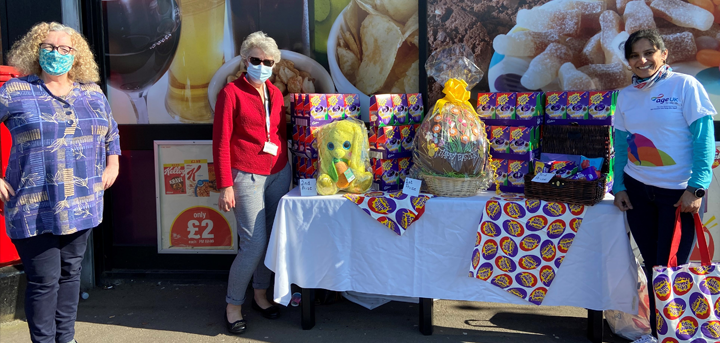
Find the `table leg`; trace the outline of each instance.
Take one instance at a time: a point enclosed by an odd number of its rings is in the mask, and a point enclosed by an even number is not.
[[[433,307],[434,303],[432,298],[419,298],[419,328],[420,332],[424,335],[432,335],[433,331]]]
[[[312,329],[315,325],[315,304],[312,298],[312,293],[315,289],[302,288],[301,293],[301,326],[303,330],[308,330]]]
[[[587,333],[587,337],[591,342],[596,343],[603,343],[603,328],[604,324],[603,321],[603,311],[599,311],[593,310],[588,309],[588,318]]]

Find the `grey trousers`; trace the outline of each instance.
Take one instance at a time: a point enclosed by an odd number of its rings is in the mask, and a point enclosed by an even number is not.
[[[289,163],[279,172],[268,176],[248,173],[234,169],[232,170],[234,182],[233,187],[236,202],[234,212],[237,221],[238,241],[238,253],[230,269],[226,299],[227,304],[240,305],[244,303],[246,290],[252,276],[254,289],[269,289],[271,278],[271,271],[263,264],[275,215],[279,201],[288,191],[291,179],[291,173]]]

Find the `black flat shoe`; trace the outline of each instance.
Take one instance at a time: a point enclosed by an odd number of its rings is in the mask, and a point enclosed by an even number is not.
[[[234,334],[243,334],[246,330],[246,320],[242,319],[232,323],[229,322],[227,317],[227,313],[225,313],[224,316],[226,327],[229,333]]]
[[[253,299],[252,304],[252,308],[262,314],[262,316],[268,319],[277,319],[279,316],[279,310],[278,306],[274,305],[272,305],[266,309],[262,309]]]

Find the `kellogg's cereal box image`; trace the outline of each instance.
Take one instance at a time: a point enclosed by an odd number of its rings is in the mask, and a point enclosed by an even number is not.
[[[184,164],[163,164],[163,172],[165,183],[165,194],[168,195],[182,194],[186,194]]]
[[[210,197],[211,186],[209,178],[208,164],[206,160],[184,160],[185,175],[187,184],[186,185],[187,195],[193,197]]]

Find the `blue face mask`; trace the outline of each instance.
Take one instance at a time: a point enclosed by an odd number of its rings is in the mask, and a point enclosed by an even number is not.
[[[65,74],[70,71],[74,62],[74,55],[70,54],[66,55],[62,55],[57,51],[48,51],[44,49],[40,49],[39,56],[39,63],[42,69],[48,74],[53,76],[57,76]]]
[[[250,78],[258,82],[263,83],[271,77],[273,68],[262,65],[264,64],[255,65],[248,63],[247,73]]]

